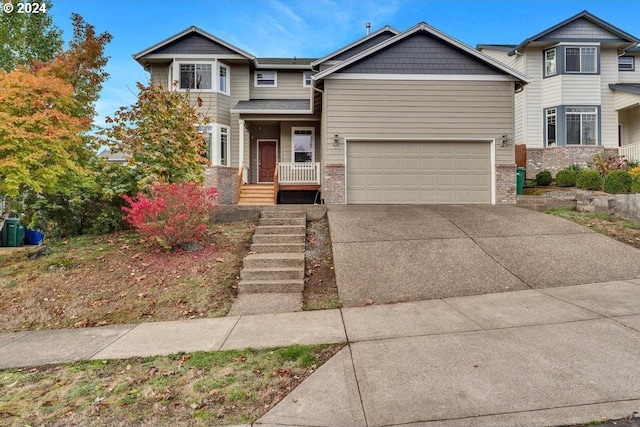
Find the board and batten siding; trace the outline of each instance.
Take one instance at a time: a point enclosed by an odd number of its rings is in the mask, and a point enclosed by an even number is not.
[[[255,70],[251,72],[249,84],[250,84],[250,99],[306,99],[310,98],[312,88],[308,87],[303,87],[303,70],[289,71],[277,70],[277,87],[254,87],[255,81]],[[272,70],[263,70],[267,72]]]
[[[436,139],[440,138],[475,139],[479,138],[498,139],[505,133],[511,142],[503,149],[496,143],[496,163],[514,164],[513,144],[514,130],[514,83],[509,81],[421,81],[399,80],[358,80],[326,79],[325,84],[325,96],[326,100],[323,147],[325,147],[324,159],[327,164],[344,164],[344,143],[334,148],[333,137],[336,133],[341,138],[367,138],[384,139],[421,138]]]

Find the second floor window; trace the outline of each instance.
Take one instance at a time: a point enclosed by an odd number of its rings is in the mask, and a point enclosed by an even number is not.
[[[179,83],[179,89],[197,89],[210,90],[213,88],[212,83],[213,78],[212,69],[212,64],[180,64]]]
[[[550,49],[545,51],[545,76],[552,76],[556,74],[556,49]]]
[[[635,57],[631,56],[620,56],[622,57],[618,57],[618,70],[621,71],[634,71],[635,69],[635,62],[634,64]]]
[[[568,73],[597,73],[597,47],[565,47],[565,71]]]
[[[277,87],[277,72],[273,71],[255,71],[255,87]]]
[[[312,83],[312,79],[313,73],[309,71],[305,71],[304,73],[303,71],[303,87],[311,87]]]
[[[219,67],[219,91],[222,93],[229,94],[229,80],[228,82],[229,71],[228,67],[220,64]]]

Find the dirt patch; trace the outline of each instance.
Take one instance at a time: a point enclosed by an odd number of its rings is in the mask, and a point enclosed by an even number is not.
[[[203,249],[192,252],[181,250],[170,252],[150,249],[135,232],[119,233],[99,237],[81,236],[50,245],[53,254],[31,261],[25,251],[0,252],[0,332],[44,329],[73,328],[148,321],[161,321],[200,317],[218,317],[226,315],[231,305],[233,288],[237,283],[242,261],[248,250],[254,222],[210,225],[201,239]]]
[[[263,350],[182,353],[169,356],[102,361],[88,361],[40,368],[0,371],[0,425],[93,426],[203,426],[251,423],[264,414],[319,367],[341,349],[341,345],[324,346],[297,346]]]
[[[612,215],[585,213],[564,209],[558,210],[548,210],[547,212],[572,221],[592,229],[597,232],[639,249],[640,249],[640,225],[616,217]]]
[[[314,310],[338,308],[341,306],[339,299],[334,267],[330,234],[328,218],[325,217],[317,221],[311,221],[307,223],[305,258],[306,271],[305,272],[305,286],[303,296],[303,310]]]

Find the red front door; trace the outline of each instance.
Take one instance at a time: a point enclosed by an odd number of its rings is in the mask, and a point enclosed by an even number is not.
[[[258,167],[259,173],[259,182],[273,182],[276,163],[276,140],[264,140],[262,141],[258,141],[258,159],[259,163]]]

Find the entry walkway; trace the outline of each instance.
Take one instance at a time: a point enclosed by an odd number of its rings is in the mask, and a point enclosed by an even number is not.
[[[287,345],[349,342],[347,346],[258,421],[255,425],[344,426],[467,426],[561,425],[628,416],[640,409],[640,382],[636,381],[640,366],[640,279],[535,290],[529,290],[334,310],[260,315],[63,330],[0,334],[0,368],[44,365],[84,359],[101,359],[245,348],[263,348]]]

